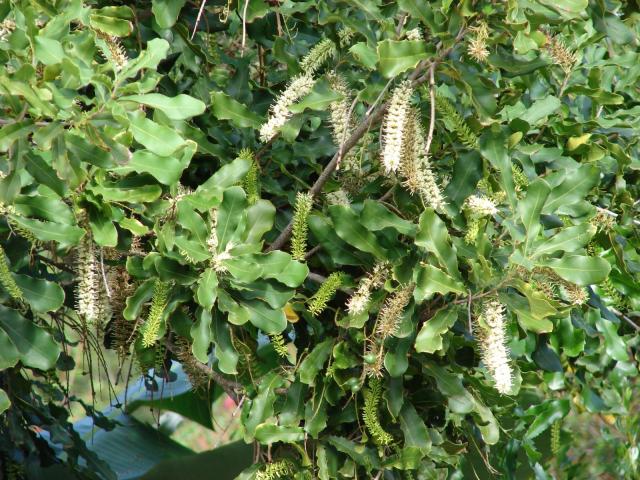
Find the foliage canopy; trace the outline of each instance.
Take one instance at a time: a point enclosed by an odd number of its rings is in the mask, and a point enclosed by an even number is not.
[[[202,2],[167,0],[121,2],[66,0],[0,2],[0,422],[1,468],[34,479],[54,474],[91,478],[126,478],[95,449],[88,449],[81,425],[73,429],[64,406],[77,400],[65,385],[66,372],[84,367],[97,372],[103,365],[74,365],[72,350],[83,349],[99,360],[103,345],[144,375],[150,392],[160,383],[182,400],[159,391],[159,405],[210,424],[200,408],[224,391],[240,405],[243,441],[257,445],[256,463],[239,474],[240,479],[461,478],[475,471],[483,479],[499,473],[509,478],[547,478],[564,470],[574,478],[589,478],[588,467],[568,455],[572,436],[562,425],[570,410],[604,416],[628,435],[613,468],[621,479],[638,476],[634,390],[638,370],[639,246],[638,53],[639,19],[634,2],[582,0],[436,1],[431,2],[362,0]],[[94,425],[113,434],[132,426],[83,404]]]

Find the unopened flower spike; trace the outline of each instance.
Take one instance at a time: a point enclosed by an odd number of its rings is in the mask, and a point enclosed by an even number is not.
[[[15,300],[22,301],[24,297],[22,291],[15,281],[12,275],[6,258],[4,249],[0,245],[0,283],[5,291]]]
[[[424,40],[423,39],[423,35],[421,29],[417,27],[408,31],[407,30],[406,36],[407,40],[414,41]]]
[[[385,446],[393,443],[393,437],[387,432],[382,427],[379,416],[379,405],[382,395],[382,385],[380,379],[376,377],[369,377],[368,388],[363,390],[364,401],[363,412],[363,421],[375,443],[381,446]]]
[[[297,470],[295,464],[289,460],[285,459],[266,464],[264,468],[255,474],[255,480],[270,480],[289,479],[293,477]]]
[[[442,95],[438,94],[436,97],[436,108],[438,113],[442,118],[446,126],[456,134],[461,142],[470,149],[474,149],[477,148],[478,141],[477,137],[470,128],[463,117],[458,112],[454,106]]]
[[[277,134],[287,121],[291,117],[292,113],[289,109],[295,102],[309,93],[314,85],[314,80],[311,74],[304,74],[294,78],[286,89],[282,93],[271,107],[267,122],[262,125],[260,129],[260,140],[263,142],[268,142]]]
[[[342,285],[343,275],[341,272],[334,272],[324,281],[318,290],[308,302],[307,306],[310,313],[314,316],[320,315],[325,309],[328,303],[333,297],[338,289]]]
[[[155,281],[151,304],[147,319],[142,328],[142,343],[145,348],[152,346],[156,342],[158,334],[160,330],[161,322],[163,313],[166,308],[167,302],[169,295],[169,284],[158,279]]]
[[[496,389],[502,394],[506,394],[511,391],[513,384],[513,376],[509,350],[507,344],[505,308],[498,300],[488,300],[483,303],[477,329],[482,359],[489,373],[494,380]]]
[[[307,74],[314,74],[323,65],[331,59],[335,57],[337,52],[336,46],[331,39],[325,38],[316,44],[303,59],[300,64],[301,70]]]
[[[276,353],[281,357],[286,358],[289,353],[286,346],[286,342],[284,337],[282,333],[273,334],[269,335],[272,345]]]
[[[238,158],[242,158],[251,161],[251,165],[243,181],[242,185],[247,195],[247,201],[249,205],[255,204],[260,198],[259,171],[259,167],[258,162],[254,158],[253,152],[248,149],[243,149],[238,156]]]
[[[411,86],[411,82],[407,80],[396,87],[392,94],[382,128],[382,144],[383,142],[381,162],[386,173],[392,173],[397,171],[400,166],[405,138],[406,122],[410,109],[410,100],[413,90]]]
[[[294,209],[291,244],[291,255],[295,260],[304,261],[307,249],[308,219],[310,213],[313,205],[313,196],[308,193],[298,192]]]

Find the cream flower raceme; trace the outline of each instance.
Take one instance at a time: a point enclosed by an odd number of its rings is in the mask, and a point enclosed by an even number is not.
[[[383,141],[382,156],[381,160],[386,173],[396,172],[401,164],[406,123],[410,109],[410,99],[413,92],[410,81],[404,81],[393,91],[387,113],[385,117],[382,132]]]
[[[271,107],[270,113],[267,122],[262,125],[260,129],[260,140],[263,142],[268,142],[277,134],[287,121],[291,117],[292,113],[289,109],[295,102],[309,93],[314,86],[314,80],[311,74],[304,74],[294,78],[277,100]]]
[[[465,205],[472,215],[477,217],[481,217],[498,213],[496,206],[491,199],[485,196],[473,195],[466,198]]]
[[[495,387],[501,394],[506,394],[512,389],[513,383],[513,376],[512,369],[509,358],[509,351],[507,346],[506,327],[506,321],[504,311],[504,307],[498,300],[491,300],[484,303],[478,324],[480,344],[483,362],[495,382]]]

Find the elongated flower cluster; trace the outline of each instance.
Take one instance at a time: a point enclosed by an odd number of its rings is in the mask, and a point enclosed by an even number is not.
[[[532,283],[535,288],[543,293],[550,298],[563,298],[571,304],[577,306],[585,304],[589,298],[588,292],[585,288],[567,281],[558,275],[551,268],[545,268],[539,267],[534,269],[533,274],[533,279]]]
[[[16,25],[14,20],[7,18],[0,23],[0,41],[6,41],[11,34],[16,29]]]
[[[104,309],[101,304],[104,299],[103,290],[99,268],[96,257],[95,246],[90,234],[86,233],[78,245],[76,253],[76,269],[78,281],[76,288],[76,312],[89,323],[98,323],[102,320],[102,316]]]
[[[557,420],[552,424],[550,438],[551,436],[551,441],[550,445],[551,451],[553,455],[558,455],[560,448],[560,438],[562,423],[562,419]]]
[[[499,213],[494,203],[488,197],[476,195],[470,195],[465,201],[465,206],[468,210],[471,216],[478,217],[482,217]]]
[[[476,149],[478,142],[478,138],[469,127],[463,117],[458,112],[454,106],[443,95],[436,95],[436,108],[439,114],[443,119],[448,128],[456,134],[461,142],[470,149]]]
[[[553,59],[554,63],[561,67],[565,74],[570,73],[576,63],[577,59],[576,55],[568,48],[560,37],[556,36],[549,36],[548,34],[545,47],[550,57]]]
[[[314,80],[311,74],[304,74],[294,78],[286,89],[282,93],[275,103],[271,107],[269,117],[266,123],[263,124],[260,129],[260,138],[262,142],[267,142],[275,136],[285,124],[292,114],[289,108],[298,100],[308,94],[311,90],[314,84]]]
[[[354,30],[349,27],[343,27],[337,32],[340,46],[344,48],[350,45],[356,33]]]
[[[407,119],[406,132],[407,133],[403,151],[403,156],[400,171],[402,175],[405,179],[402,184],[408,189],[411,194],[418,194],[421,198],[424,204],[432,207],[437,210],[444,208],[445,204],[441,190],[437,183],[429,162],[427,148],[424,138],[424,131],[417,112],[413,108]]]
[[[291,254],[293,258],[300,261],[304,261],[307,249],[308,219],[310,213],[313,205],[313,199],[312,195],[308,193],[298,192],[294,209],[291,243]]]
[[[343,276],[341,272],[334,272],[324,281],[318,290],[308,302],[308,310],[313,316],[317,316],[323,312],[329,302],[333,297],[338,289],[341,285],[343,280]]]
[[[368,377],[380,378],[383,374],[384,348],[381,341],[380,341],[374,337],[367,341],[366,348],[364,370],[365,375]]]
[[[279,334],[273,334],[269,335],[272,345],[276,353],[281,357],[286,358],[288,355],[288,349],[287,349],[284,337],[282,334],[278,333]]]
[[[119,71],[126,67],[128,60],[127,54],[118,37],[106,34],[102,32],[97,32],[98,36],[104,40],[109,56],[105,55],[106,59],[112,61],[116,71]]]
[[[155,281],[152,299],[147,319],[142,328],[142,343],[145,348],[152,346],[156,341],[160,329],[163,312],[165,310],[169,294],[169,284],[158,279]]]
[[[22,290],[20,288],[16,283],[12,275],[6,258],[4,249],[0,245],[0,283],[5,291],[15,300],[20,301],[24,298]]]
[[[323,65],[328,61],[336,56],[337,51],[336,46],[331,39],[325,38],[313,47],[300,63],[302,71],[311,75],[315,73]]]
[[[504,306],[496,300],[489,300],[484,303],[482,307],[482,311],[478,322],[480,346],[482,355],[482,359],[489,373],[494,380],[496,389],[502,394],[506,394],[511,390],[513,379],[512,369],[509,358],[509,352],[506,342],[506,321],[504,313]]]
[[[295,464],[291,461],[286,459],[266,464],[263,470],[257,472],[255,475],[256,480],[267,480],[288,479],[293,477],[297,470]]]
[[[396,87],[391,96],[387,113],[385,117],[382,131],[383,135],[383,145],[381,161],[386,173],[397,172],[401,162],[406,131],[406,123],[410,110],[410,99],[413,92],[410,81],[405,81]]]
[[[411,283],[401,287],[392,294],[385,302],[378,315],[376,326],[376,335],[381,339],[385,339],[389,337],[394,336],[397,332],[404,310],[411,300],[415,285]]]
[[[371,377],[368,382],[369,388],[363,391],[364,400],[363,415],[363,421],[372,438],[377,445],[386,446],[393,442],[393,437],[387,432],[383,428],[380,421],[378,409],[382,394],[382,386],[380,380],[375,377]]]
[[[333,102],[329,105],[330,121],[335,145],[340,147],[344,141],[348,138],[352,128],[352,123],[349,117],[349,112],[351,104],[351,94],[345,79],[335,72],[328,75],[330,85],[335,92],[343,96],[343,99]]]
[[[254,160],[252,152],[246,149],[239,153],[239,158],[246,158],[252,162],[250,167],[243,181],[243,188],[247,195],[247,201],[249,205],[255,204],[260,198],[259,171],[258,161]]]
[[[209,236],[207,240],[207,248],[211,256],[209,263],[212,268],[218,273],[226,272],[227,268],[223,262],[232,258],[230,251],[234,246],[232,242],[228,242],[224,251],[218,253],[219,242],[217,234],[217,210],[211,209],[209,212],[211,226]]]
[[[406,36],[407,40],[414,41],[424,40],[423,39],[423,35],[421,29],[417,27],[408,31],[407,30]]]
[[[471,37],[467,47],[467,52],[470,57],[480,63],[486,62],[489,55],[489,52],[487,46],[487,41],[489,37],[489,33],[488,24],[482,22],[470,29],[475,35]]]
[[[350,315],[357,315],[364,312],[367,308],[369,304],[372,291],[377,288],[383,285],[389,273],[389,264],[385,262],[375,264],[373,271],[368,275],[363,278],[360,282],[357,290],[349,299],[347,303],[347,309]]]
[[[516,192],[521,192],[527,188],[529,184],[529,180],[524,173],[521,167],[513,163],[512,168],[512,175]]]

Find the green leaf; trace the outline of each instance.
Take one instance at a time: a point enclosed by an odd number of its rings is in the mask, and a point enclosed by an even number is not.
[[[151,152],[159,156],[164,157],[170,156],[179,148],[185,144],[185,140],[173,129],[155,122],[147,118],[138,115],[134,116],[130,116],[130,123],[131,131],[136,141],[143,145]]]
[[[46,65],[53,65],[62,62],[65,55],[61,42],[57,40],[40,36],[36,36],[34,40],[35,46],[35,56],[37,60]]]
[[[274,403],[276,398],[275,389],[282,385],[283,379],[273,371],[264,376],[258,388],[258,393],[253,400],[249,402],[248,414],[244,422],[245,430],[245,441],[250,441],[254,436],[258,426],[263,423],[268,419],[273,416],[274,410]]]
[[[415,244],[434,254],[440,263],[454,279],[459,279],[460,275],[458,269],[457,257],[455,248],[451,245],[448,231],[444,223],[432,209],[426,209],[420,217],[418,230],[415,240]]]
[[[431,265],[421,265],[414,271],[416,287],[414,293],[414,297],[417,303],[432,298],[434,293],[446,294],[453,292],[460,294],[465,294],[464,285],[460,282],[455,280],[440,269]]]
[[[399,416],[400,424],[405,440],[404,447],[417,447],[424,453],[430,451],[432,443],[428,430],[423,420],[418,413],[413,405],[407,401],[403,406]]]
[[[282,309],[274,310],[265,303],[259,300],[246,300],[242,305],[249,313],[249,320],[252,324],[261,329],[264,333],[269,334],[281,333],[286,328],[287,320],[285,315]]]
[[[63,305],[65,296],[63,289],[56,283],[42,279],[35,278],[25,275],[13,273],[14,279],[24,294],[26,300],[34,311],[41,312],[56,311]]]
[[[212,340],[212,328],[211,330],[212,317],[211,312],[203,309],[199,309],[196,315],[196,323],[191,327],[190,332],[191,338],[193,339],[192,348],[192,352],[196,359],[203,363],[208,363],[208,350]]]
[[[262,444],[272,444],[278,442],[293,443],[302,441],[304,438],[304,431],[301,427],[295,426],[282,426],[270,424],[262,424],[257,426],[255,433],[255,439]]]
[[[380,73],[387,78],[395,77],[409,69],[413,68],[422,60],[428,58],[429,54],[426,47],[426,42],[419,40],[414,41],[406,40],[397,41],[391,40],[384,40],[378,43],[377,50],[379,69]]]
[[[20,359],[20,354],[13,343],[8,335],[4,331],[0,329],[0,371],[15,366]]]
[[[30,153],[26,157],[26,166],[27,170],[34,178],[37,182],[47,186],[62,198],[66,194],[67,188],[66,184],[58,177],[56,172],[41,156]]]
[[[242,242],[249,244],[256,244],[261,245],[263,235],[272,229],[276,211],[272,203],[266,200],[261,199],[247,209],[247,227],[242,236]]]
[[[366,228],[372,231],[378,231],[387,228],[392,228],[405,235],[414,236],[417,229],[415,224],[401,218],[385,207],[379,202],[371,200],[365,200],[363,208],[360,215],[360,221]]]
[[[213,319],[212,330],[212,339],[215,345],[214,353],[218,361],[218,367],[220,371],[226,374],[233,375],[238,373],[236,367],[238,362],[239,356],[233,345],[229,323],[224,320],[218,311]]]
[[[182,9],[186,2],[186,0],[152,0],[152,10],[155,19],[159,27],[163,29],[171,28],[176,22],[181,9]]]
[[[366,68],[370,70],[376,70],[376,65],[378,60],[376,50],[371,47],[364,42],[359,42],[350,47],[349,50],[354,56],[356,60]]]
[[[588,0],[564,0],[561,2],[550,0],[537,0],[537,2],[550,8],[556,11],[564,17],[568,19],[579,17],[587,10],[588,4]]]
[[[550,95],[542,99],[536,101],[521,115],[518,118],[532,125],[536,125],[540,121],[553,114],[560,108],[561,104],[560,100],[556,97]]]
[[[596,227],[590,223],[586,223],[570,227],[563,229],[551,237],[538,242],[534,245],[532,259],[547,254],[552,254],[558,251],[569,252],[573,252],[587,245],[596,232]]]
[[[559,276],[568,281],[577,285],[586,286],[599,283],[606,279],[611,269],[610,264],[604,259],[600,257],[590,257],[578,255],[568,255],[558,259],[551,259],[544,261],[539,261],[538,264],[552,268]]]
[[[196,293],[196,300],[204,309],[208,310],[212,309],[217,297],[218,278],[213,268],[206,268],[198,280],[198,287]]]
[[[106,34],[118,37],[125,37],[130,35],[133,30],[133,24],[129,20],[94,13],[89,16],[89,23],[91,27]]]
[[[126,79],[134,76],[142,69],[155,69],[160,61],[164,59],[169,49],[169,44],[166,40],[159,38],[155,38],[147,42],[147,49],[140,53],[140,55],[133,60],[128,62],[119,74],[119,78]]]
[[[503,131],[497,132],[490,130],[481,136],[479,141],[481,154],[500,172],[501,183],[511,207],[515,209],[517,203],[517,199],[512,174],[512,164],[506,147],[507,137]]]
[[[259,116],[251,111],[244,105],[222,92],[214,91],[210,93],[212,103],[211,108],[212,112],[215,117],[222,120],[228,120],[237,127],[259,129],[262,123],[263,119]]]
[[[572,205],[583,199],[592,188],[598,184],[600,177],[600,170],[594,165],[585,164],[580,166],[577,170],[569,171],[565,172],[563,181],[557,187],[553,188],[547,199],[546,203],[543,209],[543,213],[553,213],[560,208]]]
[[[548,401],[525,410],[524,415],[534,419],[525,434],[525,438],[532,439],[537,437],[554,423],[563,418],[569,413],[570,407],[570,401],[566,399]]]
[[[181,152],[177,152],[171,156],[161,156],[147,150],[136,150],[133,154],[129,163],[123,166],[112,169],[113,172],[123,173],[134,171],[138,173],[149,173],[161,183],[165,185],[172,185],[179,181],[183,171],[189,164],[191,159],[197,148],[196,142],[187,141],[185,146]]]
[[[180,94],[174,97],[168,97],[164,95],[156,93],[148,93],[150,94],[125,96],[118,99],[121,101],[128,101],[146,105],[163,112],[170,120],[184,120],[203,114],[207,106],[202,101],[185,94]]]
[[[31,231],[37,239],[44,241],[55,241],[62,247],[67,247],[78,243],[81,238],[85,234],[84,230],[76,226],[24,218],[19,216],[11,215],[10,218],[16,223],[27,230]]]
[[[422,327],[418,333],[415,342],[415,348],[417,352],[432,353],[442,349],[442,335],[448,331],[453,325],[457,319],[458,313],[455,308],[450,308],[440,311],[430,319],[424,322]]]
[[[527,190],[527,196],[518,203],[518,211],[527,234],[524,251],[525,257],[529,249],[541,230],[540,217],[542,209],[551,190],[548,184],[542,179],[538,179],[530,184]]]
[[[329,214],[335,227],[335,231],[340,238],[346,242],[362,251],[370,253],[381,259],[385,258],[387,254],[386,250],[380,245],[376,236],[370,231],[362,225],[358,216],[352,209],[347,206],[341,205],[333,205],[329,207]]]
[[[629,362],[629,353],[625,341],[621,338],[617,332],[617,326],[610,321],[599,316],[596,320],[596,329],[604,335],[605,350],[607,354],[614,359],[621,362]]]
[[[0,305],[0,326],[6,333],[20,354],[20,360],[25,366],[43,370],[48,370],[54,368],[61,349],[50,334],[22,316],[19,312]]]
[[[11,405],[11,401],[10,401],[8,396],[4,390],[0,388],[0,415],[2,415]]]
[[[237,228],[241,221],[243,213],[247,206],[245,192],[239,187],[232,187],[225,190],[222,202],[218,210],[217,225],[217,233],[219,244],[219,252],[225,249],[230,240],[234,239]]]
[[[305,358],[300,365],[298,369],[299,380],[303,383],[309,385],[315,384],[316,378],[319,373],[330,356],[333,346],[333,339],[327,339],[317,344],[309,354]]]

